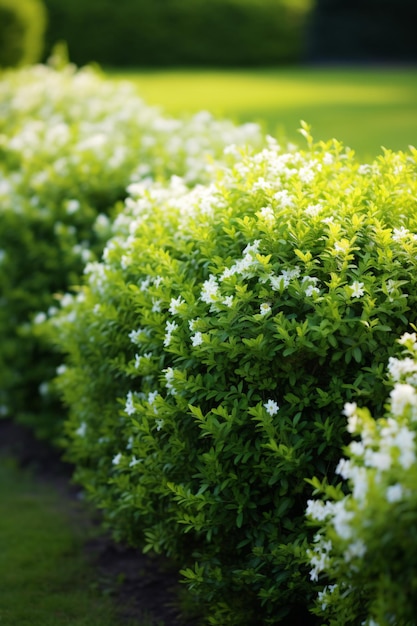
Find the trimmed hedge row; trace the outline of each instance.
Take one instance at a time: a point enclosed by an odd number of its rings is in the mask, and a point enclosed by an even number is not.
[[[0,82],[0,269],[1,413],[9,413],[31,425],[37,433],[63,445],[87,496],[101,509],[115,536],[143,549],[166,554],[177,563],[192,600],[212,626],[314,622],[311,611],[333,623],[413,624],[415,564],[403,540],[414,521],[416,335],[408,332],[417,322],[417,151],[384,154],[365,166],[337,141],[314,143],[307,125],[301,126],[307,148],[283,148],[253,125],[238,127],[203,113],[186,120],[171,120],[145,105],[131,88],[106,81],[93,71],[65,65],[55,56],[56,69],[39,66],[6,74]],[[383,414],[387,383],[384,373],[387,363],[393,386],[389,417],[376,423],[360,405],[367,405],[374,414]],[[349,432],[362,438],[348,446],[350,461],[339,459],[347,438],[342,408],[349,419]],[[56,403],[51,378],[57,367],[56,385],[70,413]],[[400,335],[411,356],[399,361],[400,346],[392,340]],[[386,519],[394,510],[400,531],[390,534]],[[311,488],[324,492],[325,504],[309,499],[311,495]],[[335,472],[350,482],[341,489]],[[315,536],[311,519],[321,526]]]
[[[0,82],[0,252],[0,288],[1,292],[0,341],[2,348],[0,358],[0,411],[31,425],[39,435],[50,436],[59,432],[61,424],[57,417],[58,409],[45,392],[54,370],[54,360],[31,334],[30,323],[36,313],[57,305],[56,294],[77,283],[85,263],[100,254],[109,232],[109,217],[117,213],[120,203],[126,196],[126,186],[133,180],[165,179],[176,173],[184,175],[189,186],[209,179],[213,165],[228,144],[262,143],[260,130],[254,123],[238,127],[228,121],[218,121],[205,111],[185,120],[168,119],[157,109],[145,105],[130,85],[109,82],[88,67],[78,71],[73,66],[64,64],[62,69],[40,66],[5,73]],[[62,63],[55,54],[55,63]]]
[[[145,549],[167,554],[177,561],[196,605],[202,607],[207,623],[221,625],[296,623],[307,619],[314,590],[304,559],[312,534],[303,516],[310,489],[305,479],[331,477],[346,438],[343,404],[356,399],[381,413],[386,398],[384,368],[397,349],[392,341],[417,321],[417,290],[416,151],[407,154],[387,152],[370,165],[362,165],[337,142],[314,144],[305,126],[308,149],[284,151],[271,138],[266,149],[238,157],[232,147],[227,151],[233,162],[219,170],[211,183],[189,190],[178,177],[168,186],[131,185],[128,203],[113,224],[113,236],[105,248],[102,262],[86,266],[86,284],[75,294],[64,298],[62,310],[47,324],[48,332],[66,358],[59,370],[58,384],[71,413],[66,425],[67,453],[77,467],[76,478],[103,513],[117,537]]]

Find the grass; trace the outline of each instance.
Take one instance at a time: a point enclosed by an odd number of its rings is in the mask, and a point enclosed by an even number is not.
[[[9,626],[117,626],[118,622],[110,598],[100,595],[94,589],[94,574],[82,553],[82,545],[86,538],[86,532],[76,524],[78,518],[74,510],[69,510],[67,501],[60,493],[34,481],[28,474],[16,469],[12,463],[2,460],[0,468],[0,535],[1,539],[0,562],[1,579],[0,590],[0,623]]]
[[[301,118],[312,126],[314,138],[325,140],[334,137],[354,149],[361,160],[369,160],[381,152],[381,146],[394,150],[406,150],[410,144],[417,146],[417,68],[366,68],[360,69],[340,68],[298,68],[293,69],[231,70],[205,70],[107,71],[114,78],[127,79],[134,82],[147,103],[161,106],[166,113],[178,116],[206,109],[220,117],[229,117],[239,122],[256,121],[263,123],[269,133],[299,143],[300,137],[297,131]]]

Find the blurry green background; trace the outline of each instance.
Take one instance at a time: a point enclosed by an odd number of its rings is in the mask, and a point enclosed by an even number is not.
[[[112,77],[133,80],[146,101],[161,106],[166,112],[176,116],[206,109],[219,116],[226,116],[238,121],[260,121],[271,134],[299,140],[297,130],[301,118],[311,123],[316,139],[337,138],[356,150],[361,159],[366,160],[378,154],[382,146],[396,150],[417,144],[417,0],[117,0],[0,0],[0,65],[2,65],[1,49],[12,40],[10,34],[34,28],[33,6],[38,5],[39,22],[36,37],[43,32],[43,57],[32,39],[31,55],[26,54],[25,61],[48,58],[56,41],[66,41],[70,59],[78,65],[96,61]],[[19,28],[14,30],[3,16],[13,11],[20,13]],[[40,5],[46,9],[46,29],[44,23]],[[31,5],[31,18],[26,18]],[[14,45],[14,58],[19,47]]]

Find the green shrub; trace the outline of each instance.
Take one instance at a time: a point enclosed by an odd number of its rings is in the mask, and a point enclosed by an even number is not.
[[[13,67],[35,63],[40,60],[43,50],[43,43],[46,25],[46,12],[42,0],[0,0],[0,67]]]
[[[46,0],[50,17],[48,36],[49,42],[53,43],[58,39],[67,40],[72,58],[79,64],[94,61],[104,64],[120,66],[189,65],[244,65],[285,63],[299,60],[303,51],[303,34],[308,13],[312,4],[311,0],[198,0],[122,0],[117,4],[109,0],[73,0],[69,3],[63,3],[59,0]]]
[[[305,477],[323,477],[335,467],[345,437],[344,420],[338,416],[346,400],[359,397],[380,411],[385,397],[383,369],[393,351],[392,334],[400,335],[417,316],[416,154],[386,153],[370,165],[361,165],[337,142],[314,145],[305,127],[309,149],[284,151],[270,138],[268,148],[223,167],[211,184],[188,190],[179,178],[167,186],[132,185],[130,198],[114,224],[114,235],[104,250],[103,262],[86,266],[86,285],[73,295],[65,295],[62,310],[45,327],[67,360],[59,369],[58,384],[71,411],[66,427],[69,458],[77,464],[76,478],[105,514],[116,535],[148,550],[165,553],[177,560],[189,589],[210,624],[224,625],[294,623],[303,619],[312,589],[302,557],[309,531],[303,518],[308,491]]]
[[[224,146],[230,143],[261,142],[261,134],[258,126],[250,124],[239,127],[227,121],[217,121],[204,111],[189,119],[177,120],[164,117],[157,109],[146,106],[128,84],[111,83],[89,68],[78,70],[68,65],[59,71],[43,66],[6,72],[0,82],[0,284],[2,304],[0,316],[0,401],[1,411],[32,425],[41,436],[59,432],[59,412],[45,393],[48,376],[55,371],[55,361],[31,334],[30,323],[35,314],[57,304],[54,294],[68,290],[71,284],[77,283],[85,263],[100,254],[109,230],[107,217],[117,213],[119,201],[126,197],[125,187],[133,180],[168,178],[174,173],[185,174],[189,186],[208,179],[215,160],[222,157]]]
[[[312,579],[325,576],[328,584],[318,593],[315,612],[331,624],[343,626],[347,623],[363,624],[367,626],[414,626],[417,622],[416,582],[417,578],[416,548],[417,544],[417,463],[416,444],[417,398],[417,337],[415,333],[405,333],[399,341],[404,347],[405,356],[401,359],[391,358],[388,365],[390,396],[385,417],[374,420],[367,409],[358,407],[356,403],[347,403],[344,412],[348,419],[348,432],[361,438],[351,442],[346,451],[349,459],[341,459],[336,470],[337,474],[348,481],[347,496],[341,488],[329,488],[325,481],[311,480],[317,492],[324,492],[327,501],[310,499],[307,510],[309,516],[320,528],[309,551]]]

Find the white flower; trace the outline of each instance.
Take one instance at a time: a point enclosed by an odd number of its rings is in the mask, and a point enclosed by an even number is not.
[[[57,374],[58,375],[62,375],[66,372],[67,368],[68,367],[64,364],[62,364],[58,366],[56,370]]]
[[[81,437],[85,437],[87,429],[87,424],[84,422],[82,422],[76,431],[75,431],[77,435]]]
[[[355,281],[350,285],[351,293],[351,297],[354,298],[352,297],[358,298],[362,296],[365,292],[363,288],[364,287],[364,283],[356,281]]]
[[[203,336],[201,332],[199,331],[198,330],[191,338],[193,348],[194,347],[201,345],[203,342]]]
[[[217,300],[219,296],[218,292],[219,288],[216,277],[214,275],[210,275],[210,278],[204,282],[202,287],[200,299],[207,304],[211,304]]]
[[[134,407],[133,400],[133,394],[130,390],[127,394],[126,398],[125,409],[124,409],[127,414],[130,415],[134,414],[136,412],[136,408]]]
[[[166,323],[166,332],[164,340],[164,346],[167,347],[170,345],[173,331],[177,329],[178,327],[177,323],[175,322],[170,322],[169,319]]]
[[[43,312],[37,313],[33,320],[34,324],[41,324],[46,321],[47,317],[45,313]]]
[[[312,285],[310,285],[305,289],[305,293],[307,297],[310,297],[314,295],[315,294],[319,294],[320,292],[319,288],[316,287]]]
[[[159,394],[157,390],[156,391],[150,392],[147,399],[149,404],[153,405],[155,402],[155,400]]]
[[[344,554],[344,558],[346,562],[350,562],[353,558],[358,557],[356,558],[361,558],[365,555],[366,551],[366,546],[363,541],[359,539],[349,544]]]
[[[415,332],[411,333],[405,332],[398,341],[401,345],[404,345],[409,342],[413,343],[415,348],[415,344],[417,344],[417,335]]]
[[[67,201],[66,208],[66,212],[70,215],[75,213],[79,210],[80,206],[80,202],[76,199],[72,199]]]
[[[404,227],[399,227],[401,228],[394,228],[392,236],[393,241],[398,241],[408,236],[410,231],[408,230]]]
[[[155,423],[156,423],[156,427],[157,431],[160,431],[164,425],[164,420],[162,419],[157,419]]]
[[[180,296],[177,298],[172,298],[170,302],[169,311],[172,315],[178,314],[180,306],[185,303],[185,300]]]
[[[343,458],[341,458],[335,470],[335,473],[339,475],[345,480],[347,480],[351,475],[351,464],[350,460]]]
[[[122,454],[120,453],[119,453],[113,457],[112,464],[115,465],[119,465],[120,462],[122,458]]]
[[[391,377],[394,381],[398,381],[404,376],[411,374],[417,373],[417,362],[413,359],[409,357],[404,358],[400,360],[394,357],[390,357],[388,363],[388,371]]]
[[[367,449],[365,453],[364,462],[367,467],[373,467],[380,471],[386,471],[391,467],[392,463],[392,458],[390,452],[386,451],[381,451],[377,452],[370,449]]]
[[[134,455],[129,463],[129,467],[133,467],[142,462],[142,460],[141,459],[137,459]]]
[[[405,407],[409,405],[413,406],[417,406],[417,396],[416,391],[411,385],[407,384],[403,384],[397,383],[394,388],[390,393],[391,403],[391,410],[394,415],[399,416],[403,414]]]
[[[230,296],[226,296],[221,303],[228,307],[232,307],[233,303],[233,295],[228,295]]]
[[[398,484],[396,484],[388,487],[386,491],[386,498],[389,503],[394,503],[400,501],[403,497],[404,494],[402,485]]]
[[[314,519],[318,521],[322,521],[333,514],[333,506],[331,502],[324,503],[320,500],[315,500],[309,499],[307,502],[306,514]]]
[[[161,305],[162,303],[160,299],[158,299],[152,298],[152,312],[161,312]]]
[[[144,332],[143,329],[139,328],[138,330],[133,330],[130,332],[128,336],[132,343],[136,344],[140,344],[140,335]]]
[[[334,503],[334,513],[332,523],[337,534],[343,539],[347,540],[351,538],[353,533],[352,527],[350,526],[350,522],[354,515],[352,511],[347,511],[344,507],[345,502],[346,501],[342,500]]]
[[[264,316],[268,314],[272,311],[271,307],[271,303],[267,302],[260,304],[260,313],[263,317]]]
[[[270,399],[263,405],[266,410],[267,413],[271,416],[273,416],[278,413],[279,409],[279,406],[274,400]]]

